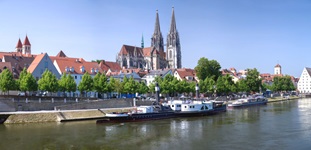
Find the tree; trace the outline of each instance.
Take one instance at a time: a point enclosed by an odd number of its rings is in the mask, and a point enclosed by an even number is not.
[[[58,82],[59,84],[59,90],[65,93],[66,92],[72,92],[76,91],[76,84],[73,77],[69,74],[68,75],[65,73],[64,73]]]
[[[148,92],[149,90],[148,86],[144,83],[146,82],[141,82],[143,81],[139,82],[139,86],[138,93],[143,94]]]
[[[167,75],[166,75],[161,83],[159,83],[160,89],[160,93],[165,94],[169,94],[169,95],[174,92],[174,87],[171,82],[174,80],[174,76],[173,76],[169,74]]]
[[[235,90],[235,85],[233,81],[232,82],[232,78],[231,76],[227,74],[228,75],[222,76],[221,75],[218,79],[216,85],[217,83],[217,92],[226,94],[227,95],[234,90]]]
[[[117,94],[121,93],[121,92],[123,89],[123,87],[120,81],[115,79],[116,78],[110,77],[109,86],[109,91],[110,89],[112,93],[112,91],[119,93]]]
[[[215,87],[216,87],[216,83],[213,79],[213,78],[208,77],[204,80],[200,80],[199,84],[200,90],[200,92],[205,93],[214,93]]]
[[[15,83],[14,82],[16,81],[14,81],[12,73],[7,69],[5,69],[1,72],[0,77],[0,88],[2,92],[8,92],[9,95],[9,90],[12,90],[14,87]]]
[[[87,93],[88,92],[92,91],[93,87],[93,83],[94,85],[92,77],[90,76],[88,72],[86,72],[82,77],[82,79],[78,86],[78,90],[79,90],[81,94],[85,92]]]
[[[253,92],[259,92],[260,87],[262,87],[262,82],[260,78],[259,77],[260,74],[259,73],[256,68],[252,69],[247,69],[248,75],[247,73],[246,79],[245,81],[248,88],[247,92],[248,91]]]
[[[131,78],[129,79],[124,83],[126,84],[123,84],[124,91],[127,93],[133,94],[137,92],[139,87],[138,83],[135,81],[133,77],[129,77]],[[125,79],[127,79],[126,76]]]
[[[20,90],[25,92],[28,91],[36,91],[38,88],[37,82],[33,75],[30,73],[26,72],[26,73],[22,75],[19,79],[19,88]]]
[[[39,91],[40,90],[52,92],[56,92],[58,89],[58,81],[56,77],[52,72],[47,69],[46,69],[44,73],[42,75],[41,79],[39,79],[38,84]]]
[[[292,81],[291,82],[291,77],[287,75],[287,76],[282,77],[278,76],[277,76],[273,78],[273,82],[272,87],[273,91],[290,91],[295,90],[295,88]]]
[[[163,78],[159,76],[156,76],[152,83],[149,85],[149,91],[150,93],[154,93],[155,91],[155,83],[159,83],[158,84],[160,88],[160,84],[163,80]],[[160,90],[161,92],[161,89]]]
[[[105,93],[109,91],[108,80],[108,79],[105,74],[103,74],[97,73],[94,78],[93,80],[94,82],[94,90],[97,92],[101,94],[101,93]]]
[[[71,93],[72,92],[73,92],[77,90],[77,85],[73,77],[74,76],[72,76],[69,74],[68,73],[66,80],[67,86],[66,91]]]
[[[221,72],[220,71],[221,67],[219,63],[215,60],[208,60],[207,58],[203,57],[198,61],[197,67],[196,65],[195,70],[198,77],[200,80],[204,80],[208,77],[212,78],[215,81],[217,81],[218,77],[221,76]]]

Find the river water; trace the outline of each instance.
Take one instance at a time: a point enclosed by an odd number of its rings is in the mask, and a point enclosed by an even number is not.
[[[124,149],[128,150],[133,149],[137,150],[141,149],[156,150],[176,149],[181,150],[198,150],[215,149],[219,150],[232,149],[265,149],[278,150],[280,149],[311,150],[311,99],[301,99],[272,103],[262,106],[257,106],[240,109],[233,109],[221,114],[211,116],[190,118],[178,118],[144,122],[109,124],[96,124],[95,121],[88,121],[61,123],[40,123],[0,125],[0,150],[13,150],[30,149],[28,150],[42,149],[46,150],[53,149],[70,149],[74,150],[79,149],[91,150],[102,149]]]

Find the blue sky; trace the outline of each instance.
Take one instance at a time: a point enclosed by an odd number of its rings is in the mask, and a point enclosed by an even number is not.
[[[18,38],[24,40],[26,33],[32,45],[32,53],[36,54],[46,52],[53,57],[62,49],[68,57],[81,57],[87,60],[102,59],[109,61],[115,61],[115,57],[123,44],[140,46],[142,34],[144,35],[145,47],[150,46],[150,39],[154,29],[156,9],[159,11],[161,30],[165,41],[169,29],[172,9],[174,5],[177,26],[180,36],[182,52],[182,67],[194,68],[201,57],[217,60],[224,69],[234,67],[238,70],[249,68],[257,68],[260,73],[273,73],[274,66],[278,63],[282,66],[282,73],[299,77],[304,67],[311,67],[310,59],[311,51],[311,0],[305,0],[294,1],[290,0],[162,0],[46,0],[28,1],[0,0],[0,51],[14,51]]]

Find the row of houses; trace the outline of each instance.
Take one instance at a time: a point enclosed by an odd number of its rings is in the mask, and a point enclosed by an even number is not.
[[[93,78],[98,73],[103,73],[109,76],[111,76],[122,81],[125,76],[132,77],[137,81],[144,81],[149,86],[157,76],[164,77],[169,74],[174,76],[179,80],[185,80],[191,82],[198,82],[198,79],[194,70],[189,68],[167,69],[149,70],[145,70],[141,68],[121,68],[119,63],[115,62],[102,60],[98,62],[96,61],[87,61],[82,58],[78,58],[68,57],[62,50],[55,56],[49,56],[48,53],[34,54],[31,53],[31,45],[27,36],[22,44],[19,38],[16,48],[14,52],[0,52],[0,73],[4,69],[9,69],[12,73],[14,78],[18,79],[21,71],[25,68],[38,80],[40,79],[43,72],[47,69],[51,71],[58,79],[63,73],[69,74],[73,77],[77,85],[79,84],[84,73],[88,72]],[[303,71],[298,89],[301,92],[311,92],[311,69],[306,67]],[[234,68],[221,70],[223,75],[228,74],[232,77],[233,81],[236,82],[246,77],[248,72],[245,70],[238,71]],[[274,76],[283,76],[281,67],[278,63],[274,68],[274,74],[264,73],[260,75],[264,83],[272,85]],[[292,80],[296,88],[299,78],[292,77]],[[309,86],[306,85],[307,82]]]

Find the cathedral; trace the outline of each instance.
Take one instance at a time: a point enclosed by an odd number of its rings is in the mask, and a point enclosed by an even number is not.
[[[174,11],[173,7],[172,12],[171,23],[169,32],[167,36],[167,43],[165,44],[163,38],[160,28],[160,24],[158,11],[156,12],[156,16],[154,32],[151,38],[151,47],[144,47],[144,40],[142,36],[141,47],[132,46],[128,45],[123,45],[116,58],[116,62],[122,67],[127,68],[139,68],[143,69],[154,70],[168,68],[174,69],[182,67],[181,58],[181,50],[179,36],[176,26],[175,16]],[[163,49],[166,44],[166,53]]]

